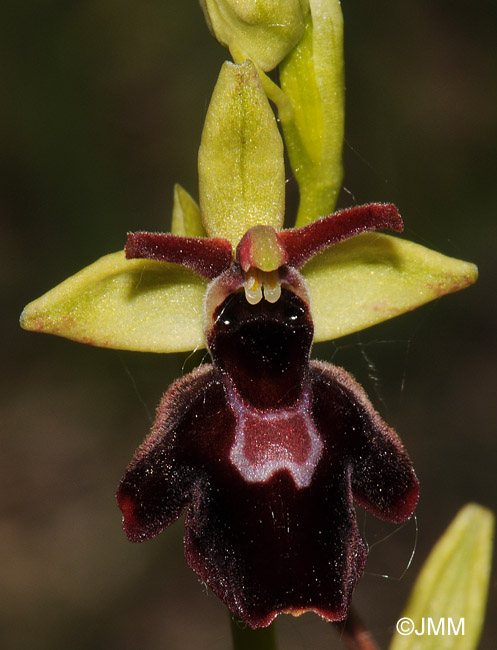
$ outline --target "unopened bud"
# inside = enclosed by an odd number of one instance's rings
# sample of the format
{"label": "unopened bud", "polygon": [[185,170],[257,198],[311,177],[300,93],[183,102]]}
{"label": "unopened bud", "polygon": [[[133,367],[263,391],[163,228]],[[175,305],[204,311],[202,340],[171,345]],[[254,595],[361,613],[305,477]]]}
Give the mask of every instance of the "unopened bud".
{"label": "unopened bud", "polygon": [[309,0],[199,0],[208,24],[216,38],[231,50],[234,58],[249,58],[266,71],[273,69],[281,62],[298,43],[304,32],[304,20],[309,11]]}

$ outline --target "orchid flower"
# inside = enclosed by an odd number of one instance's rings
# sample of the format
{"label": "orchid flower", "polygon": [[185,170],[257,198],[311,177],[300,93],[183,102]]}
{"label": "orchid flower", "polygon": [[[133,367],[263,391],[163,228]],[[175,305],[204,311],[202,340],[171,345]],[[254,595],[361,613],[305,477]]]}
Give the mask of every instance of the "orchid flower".
{"label": "orchid flower", "polygon": [[[354,502],[380,518],[394,522],[407,521],[417,504],[419,486],[410,460],[395,432],[379,417],[360,385],[343,369],[310,359],[312,342],[333,339],[381,322],[474,282],[476,268],[399,238],[373,232],[380,229],[402,230],[402,220],[394,205],[370,204],[310,218],[309,207],[318,205],[319,191],[309,191],[295,229],[284,229],[285,174],[282,141],[267,95],[268,82],[258,64],[249,60],[241,64],[224,63],[208,110],[199,155],[199,205],[178,185],[175,190],[172,233],[129,233],[125,250],[102,258],[26,307],[20,320],[23,328],[55,334],[94,345],[139,351],[172,352],[207,347],[213,360],[173,383],[160,403],[153,429],[137,451],[121,481],[117,495],[126,534],[131,541],[143,541],[160,533],[185,511],[185,553],[190,566],[237,616],[254,628],[267,626],[278,614],[312,610],[330,621],[342,620],[347,614],[353,591],[365,565],[366,549],[357,529]],[[284,129],[289,129],[304,180],[321,175],[323,164],[304,156],[302,129],[289,118]],[[327,206],[335,191],[327,190]]]}

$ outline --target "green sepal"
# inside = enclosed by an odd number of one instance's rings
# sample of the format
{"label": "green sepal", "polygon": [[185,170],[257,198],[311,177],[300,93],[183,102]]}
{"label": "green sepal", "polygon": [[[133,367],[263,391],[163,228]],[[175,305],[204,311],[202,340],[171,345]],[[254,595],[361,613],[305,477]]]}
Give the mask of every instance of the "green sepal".
{"label": "green sepal", "polygon": [[24,329],[53,334],[91,345],[127,350],[150,352],[173,352],[186,351],[205,346],[203,328],[203,302],[207,281],[181,265],[139,259],[127,260],[123,250],[103,257],[71,277],[26,307],[21,315],[20,324]]}
{"label": "green sepal", "polygon": [[268,71],[276,67],[284,57],[288,54],[301,38],[304,27],[304,18],[309,9],[309,0],[199,0],[208,25],[215,37],[224,45],[231,49],[243,50],[248,58],[257,63],[263,70]]}
{"label": "green sepal", "polygon": [[284,217],[285,183],[283,145],[274,116],[253,63],[249,61],[239,65],[227,62],[223,65],[207,113],[199,153],[199,196],[203,223],[209,236],[228,239],[235,247],[247,230],[256,225],[269,225],[278,230],[282,228]]}
{"label": "green sepal", "polygon": [[[494,518],[490,511],[476,504],[469,504],[461,509],[446,531],[435,545],[420,572],[402,617],[410,619],[416,632],[404,635],[396,632],[389,650],[476,650],[483,626],[489,580],[490,579]],[[443,634],[427,633],[430,618],[436,629],[441,620],[445,627]],[[423,629],[424,619],[425,634],[420,634]]]}
{"label": "green sepal", "polygon": [[190,237],[206,237],[206,233],[201,220],[200,209],[197,203],[185,189],[180,184],[175,184],[174,189],[174,196],[171,233],[175,235]]}
{"label": "green sepal", "polygon": [[467,287],[477,280],[477,268],[472,264],[448,257],[419,245],[396,237],[374,233],[366,233],[330,247],[312,259],[301,269],[310,291],[316,341],[330,340],[371,326],[411,310],[438,297]]}
{"label": "green sepal", "polygon": [[[310,0],[311,17],[307,19],[305,34],[299,43],[281,64],[279,69],[281,86],[292,107],[291,113],[285,106],[278,107],[291,166],[298,183],[300,192],[300,203],[295,226],[302,226],[320,217],[331,214],[334,210],[341,187],[343,175],[342,160],[342,149],[344,130],[344,96],[343,19],[339,0]],[[281,103],[275,95],[277,105]]]}

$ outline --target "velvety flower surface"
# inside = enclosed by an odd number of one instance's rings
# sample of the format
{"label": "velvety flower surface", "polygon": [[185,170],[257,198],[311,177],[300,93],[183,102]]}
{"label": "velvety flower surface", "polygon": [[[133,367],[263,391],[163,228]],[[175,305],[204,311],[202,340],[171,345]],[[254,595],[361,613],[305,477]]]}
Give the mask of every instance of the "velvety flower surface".
{"label": "velvety flower surface", "polygon": [[[206,296],[206,339],[214,364],[205,365],[173,384],[160,404],[153,430],[137,452],[121,482],[117,496],[127,535],[133,541],[141,541],[157,535],[186,509],[185,550],[188,563],[234,613],[253,627],[267,626],[278,613],[312,610],[331,621],[345,618],[353,590],[365,566],[366,548],[358,533],[353,500],[379,518],[399,523],[411,516],[418,498],[418,483],[410,461],[395,433],[380,419],[360,386],[343,370],[326,363],[310,362],[313,326],[306,283],[297,268],[323,248],[359,232],[380,227],[401,228],[401,220],[394,206],[372,205],[344,211],[299,229],[277,233],[269,226],[252,227],[239,244],[235,261],[212,281]],[[217,245],[222,262],[223,242],[144,233],[137,233],[128,237],[127,255],[169,260],[181,250],[182,262],[209,277],[213,272],[212,248]]]}
{"label": "velvety flower surface", "polygon": [[[345,371],[324,363],[313,362],[290,372],[293,379],[302,371],[301,380],[285,407],[259,409],[245,397],[235,394],[226,375],[215,366],[205,366],[175,383],[162,400],[152,433],[138,451],[120,484],[118,500],[127,534],[132,541],[141,541],[157,535],[187,508],[185,524],[185,553],[189,564],[234,613],[253,627],[266,626],[280,612],[298,613],[311,609],[331,621],[345,618],[353,591],[365,565],[366,550],[357,530],[353,499],[376,516],[394,522],[406,521],[412,513],[418,498],[418,484],[409,460],[398,439],[375,412],[362,390]],[[285,290],[277,307],[268,314],[256,313],[246,328],[257,336],[258,346],[251,350],[255,356],[279,339],[280,365],[287,364],[284,354],[297,340],[304,344],[310,339],[310,326],[304,306]],[[264,378],[263,391],[275,391],[275,402],[281,394],[281,377]],[[263,354],[249,369],[255,382],[265,363]],[[230,317],[245,309],[239,293],[230,310]],[[284,325],[281,316],[297,317],[294,324]]]}

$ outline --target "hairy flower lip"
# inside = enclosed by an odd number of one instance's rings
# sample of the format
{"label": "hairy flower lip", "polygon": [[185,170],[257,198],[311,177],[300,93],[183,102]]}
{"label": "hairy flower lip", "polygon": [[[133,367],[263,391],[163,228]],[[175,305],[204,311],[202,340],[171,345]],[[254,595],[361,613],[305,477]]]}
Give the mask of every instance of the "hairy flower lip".
{"label": "hairy flower lip", "polygon": [[410,462],[397,436],[378,416],[363,391],[345,371],[321,362],[311,362],[305,380],[312,389],[311,415],[315,429],[325,443],[309,486],[298,488],[287,470],[281,469],[262,482],[248,482],[233,464],[230,455],[236,436],[236,428],[243,420],[243,401],[236,407],[241,410],[238,420],[234,417],[229,394],[223,387],[219,371],[213,366],[204,366],[176,382],[164,396],[153,430],[137,452],[121,482],[117,501],[122,505],[125,530],[132,541],[143,541],[158,534],[187,508],[185,524],[185,554],[190,565],[236,615],[254,628],[267,626],[280,612],[314,611],[328,620],[341,620],[346,616],[354,587],[363,571],[366,557],[366,548],[360,537],[352,504],[353,498],[381,518],[390,521],[406,521],[417,500],[419,486]]}

